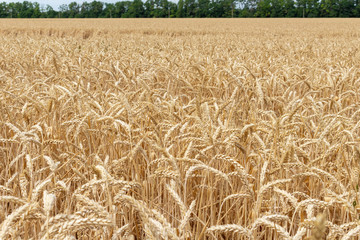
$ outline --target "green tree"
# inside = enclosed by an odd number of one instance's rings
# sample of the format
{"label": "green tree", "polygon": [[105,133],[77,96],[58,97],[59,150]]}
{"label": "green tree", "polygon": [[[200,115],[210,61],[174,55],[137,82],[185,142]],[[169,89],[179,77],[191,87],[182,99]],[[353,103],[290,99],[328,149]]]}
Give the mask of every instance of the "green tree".
{"label": "green tree", "polygon": [[159,18],[172,17],[197,17],[201,18],[206,17],[303,17],[360,17],[360,7],[359,0],[179,0],[177,4],[169,0],[148,0],[144,3],[140,0],[134,0],[120,1],[113,4],[109,3],[104,3],[97,0],[92,0],[92,2],[84,2],[80,5],[74,1],[67,5],[64,4],[59,7],[59,11],[55,11],[49,5],[44,8],[40,7],[39,3],[27,1],[11,3],[0,3],[0,17],[23,18],[52,18],[56,17],[69,18],[79,17],[88,18],[95,18],[104,17],[109,18],[132,17],[136,18],[143,17],[155,17]]}
{"label": "green tree", "polygon": [[143,4],[144,3],[140,0],[134,0],[129,7],[128,11],[127,12],[127,17],[133,18],[137,18],[144,17],[145,10]]}
{"label": "green tree", "polygon": [[256,14],[257,17],[270,17],[271,15],[272,8],[271,7],[271,0],[262,0],[260,1],[259,1]]}
{"label": "green tree", "polygon": [[295,4],[294,0],[285,0],[285,3],[284,16],[287,17],[291,18],[296,17],[296,11]]}
{"label": "green tree", "polygon": [[307,8],[307,0],[298,0],[297,3],[297,16],[300,17],[307,17],[307,13],[308,9]]}
{"label": "green tree", "polygon": [[285,4],[285,0],[272,0],[271,13],[271,17],[284,17],[286,14]]}
{"label": "green tree", "polygon": [[358,0],[355,1],[355,6],[353,10],[353,16],[356,17],[360,17],[360,5],[358,1]]}
{"label": "green tree", "polygon": [[68,18],[69,16],[69,10],[68,5],[64,4],[62,4],[61,6],[60,4],[59,11],[59,17],[62,18]]}
{"label": "green tree", "polygon": [[89,17],[93,18],[97,18],[101,16],[103,10],[104,4],[102,2],[94,0],[94,2],[93,0],[90,4],[89,15]]}
{"label": "green tree", "polygon": [[196,17],[202,18],[205,17],[210,17],[210,12],[211,4],[210,0],[198,0],[198,10],[196,12]]}
{"label": "green tree", "polygon": [[307,17],[318,17],[320,13],[320,2],[317,1],[319,0],[307,0]]}
{"label": "green tree", "polygon": [[144,4],[145,13],[145,17],[149,18],[153,18],[155,13],[154,11],[155,9],[155,1],[153,0],[147,0]]}
{"label": "green tree", "polygon": [[185,0],[184,3],[184,7],[185,17],[194,17],[196,16],[197,4],[195,0]]}
{"label": "green tree", "polygon": [[114,14],[115,12],[114,17],[120,18],[122,17],[126,17],[125,14],[128,10],[131,3],[132,2],[127,1],[123,1],[121,2],[116,2],[115,5]]}
{"label": "green tree", "polygon": [[8,6],[5,2],[1,2],[3,3],[0,3],[0,18],[5,18],[9,17],[9,11]]}
{"label": "green tree", "polygon": [[155,0],[154,17],[158,18],[162,18],[169,17],[170,15],[170,6],[168,0]]}
{"label": "green tree", "polygon": [[31,2],[25,1],[21,4],[21,2],[19,6],[20,10],[19,8],[19,13],[18,17],[23,18],[31,18],[33,14],[33,7]]}
{"label": "green tree", "polygon": [[183,0],[179,0],[178,5],[177,11],[176,13],[176,17],[179,18],[183,18],[185,16],[184,9],[184,2]]}
{"label": "green tree", "polygon": [[58,12],[53,9],[50,5],[47,5],[45,8],[45,14],[46,12],[45,16],[48,18],[56,18],[58,16]]}
{"label": "green tree", "polygon": [[320,2],[319,11],[319,16],[322,17],[337,17],[338,15],[339,10],[337,2],[336,1],[338,0],[323,0]]}
{"label": "green tree", "polygon": [[105,3],[105,7],[102,13],[101,17],[108,18],[113,18],[115,13],[115,5],[111,3]]}
{"label": "green tree", "polygon": [[71,2],[68,7],[69,15],[70,19],[71,18],[79,17],[80,13],[80,5],[76,2]]}
{"label": "green tree", "polygon": [[169,17],[171,18],[175,18],[177,13],[177,7],[178,7],[176,3],[169,1],[168,3],[168,7],[170,11],[168,12],[170,13]]}
{"label": "green tree", "polygon": [[31,18],[40,18],[42,14],[41,13],[40,8],[40,4],[36,2],[32,4],[32,13]]}
{"label": "green tree", "polygon": [[85,1],[85,2],[82,3],[80,9],[80,14],[79,14],[81,18],[86,18],[91,17],[90,12],[90,5],[89,3]]}
{"label": "green tree", "polygon": [[353,9],[355,8],[356,4],[357,3],[351,0],[339,0],[339,12],[338,16],[341,17],[353,17]]}

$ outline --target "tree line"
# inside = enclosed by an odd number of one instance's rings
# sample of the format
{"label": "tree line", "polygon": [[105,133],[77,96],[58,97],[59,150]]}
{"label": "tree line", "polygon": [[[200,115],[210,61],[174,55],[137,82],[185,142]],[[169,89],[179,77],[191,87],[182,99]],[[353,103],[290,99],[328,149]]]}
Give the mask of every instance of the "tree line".
{"label": "tree line", "polygon": [[358,0],[179,0],[177,4],[168,0],[145,0],[121,1],[114,3],[105,3],[95,0],[93,1],[80,4],[76,2],[61,5],[58,10],[54,10],[50,5],[44,6],[36,2],[33,3],[28,1],[11,3],[0,2],[0,17],[3,18],[216,18],[239,17],[360,17],[360,6]]}

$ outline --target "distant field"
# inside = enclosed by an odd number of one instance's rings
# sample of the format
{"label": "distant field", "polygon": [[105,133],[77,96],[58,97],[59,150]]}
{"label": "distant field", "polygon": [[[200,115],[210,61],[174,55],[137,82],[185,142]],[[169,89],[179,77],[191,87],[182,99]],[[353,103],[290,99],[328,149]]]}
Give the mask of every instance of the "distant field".
{"label": "distant field", "polygon": [[360,161],[360,19],[180,19],[52,20],[0,20],[0,239],[295,239],[360,239],[360,197],[359,193]]}

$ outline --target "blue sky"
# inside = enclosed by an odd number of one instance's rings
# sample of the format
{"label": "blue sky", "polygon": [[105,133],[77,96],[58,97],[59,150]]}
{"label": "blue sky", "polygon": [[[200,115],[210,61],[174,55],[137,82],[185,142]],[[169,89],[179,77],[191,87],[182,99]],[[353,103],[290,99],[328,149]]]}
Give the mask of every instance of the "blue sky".
{"label": "blue sky", "polygon": [[[50,5],[51,6],[55,9],[53,10],[58,10],[58,7],[63,4],[68,4],[75,1],[75,2],[80,3],[85,2],[85,0],[47,0],[28,0],[26,1],[33,2],[37,2],[42,6]],[[114,3],[122,0],[98,0],[105,3]],[[0,0],[0,2],[8,2],[6,3],[13,2],[22,2],[26,0],[19,0],[21,1],[15,0]],[[87,0],[87,2],[90,2],[94,0],[92,0]]]}

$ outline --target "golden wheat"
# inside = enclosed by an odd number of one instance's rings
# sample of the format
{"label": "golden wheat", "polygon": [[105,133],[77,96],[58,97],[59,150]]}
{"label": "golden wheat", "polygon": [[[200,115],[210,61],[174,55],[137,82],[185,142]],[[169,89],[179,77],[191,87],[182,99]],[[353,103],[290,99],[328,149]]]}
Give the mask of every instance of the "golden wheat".
{"label": "golden wheat", "polygon": [[360,227],[359,217],[360,203],[359,185],[360,83],[360,21],[356,19],[192,19],[131,19],[17,20],[0,20],[0,195],[0,239],[295,239],[359,239]]}

